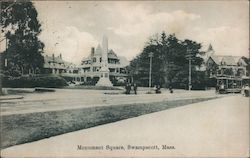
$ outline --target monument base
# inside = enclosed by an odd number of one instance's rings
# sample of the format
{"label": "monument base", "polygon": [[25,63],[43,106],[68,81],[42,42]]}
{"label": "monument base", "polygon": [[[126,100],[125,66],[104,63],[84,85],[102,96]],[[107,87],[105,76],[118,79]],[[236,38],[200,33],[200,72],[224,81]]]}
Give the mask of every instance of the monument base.
{"label": "monument base", "polygon": [[110,80],[108,79],[110,78],[101,77],[97,83],[96,86],[101,86],[112,87],[113,86]]}

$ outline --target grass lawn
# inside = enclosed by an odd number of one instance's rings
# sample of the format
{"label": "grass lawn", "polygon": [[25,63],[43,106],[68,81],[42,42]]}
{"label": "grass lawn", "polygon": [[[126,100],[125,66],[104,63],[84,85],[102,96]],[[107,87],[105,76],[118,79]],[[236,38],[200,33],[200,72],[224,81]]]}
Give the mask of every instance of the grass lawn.
{"label": "grass lawn", "polygon": [[169,101],[150,103],[144,104],[146,103],[119,105],[98,107],[94,107],[78,109],[73,109],[58,111],[45,112],[37,113],[19,114],[13,115],[1,116],[1,149],[8,147],[19,144],[21,144],[38,140],[61,134],[79,130],[113,122],[134,117],[168,109],[189,104],[208,100],[216,98],[214,97],[212,98],[186,99],[181,100]]}

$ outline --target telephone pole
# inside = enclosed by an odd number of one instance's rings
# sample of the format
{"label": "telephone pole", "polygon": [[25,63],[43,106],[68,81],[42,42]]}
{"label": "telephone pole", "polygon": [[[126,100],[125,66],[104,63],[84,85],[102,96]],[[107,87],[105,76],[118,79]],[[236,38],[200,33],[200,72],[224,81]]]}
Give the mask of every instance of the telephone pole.
{"label": "telephone pole", "polygon": [[152,78],[151,80],[152,76],[151,78],[152,74],[152,62],[153,52],[150,52],[149,55],[150,60],[150,64],[149,77],[149,87],[151,87],[151,82]]}
{"label": "telephone pole", "polygon": [[192,87],[192,71],[191,73],[192,61],[191,63],[192,59],[192,56],[191,51],[192,53],[191,49],[187,48],[187,55],[186,56],[189,61],[189,69],[188,84],[188,90],[190,91]]}

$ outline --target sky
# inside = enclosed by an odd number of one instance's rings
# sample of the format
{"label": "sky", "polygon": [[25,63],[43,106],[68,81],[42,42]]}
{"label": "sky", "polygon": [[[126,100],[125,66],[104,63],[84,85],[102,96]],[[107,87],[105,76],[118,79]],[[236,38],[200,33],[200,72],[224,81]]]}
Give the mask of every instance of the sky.
{"label": "sky", "polygon": [[109,49],[113,49],[119,56],[125,56],[129,61],[141,52],[149,38],[156,33],[160,33],[164,31],[168,34],[174,33],[180,39],[191,39],[203,44],[204,49],[211,43],[215,51],[216,55],[248,56],[249,50],[249,1],[201,1],[203,2],[194,1],[124,1],[35,1],[34,4],[38,12],[38,18],[42,25],[42,32],[39,37],[45,44],[45,54],[51,55],[53,53],[56,55],[62,54],[64,60],[79,64],[83,57],[87,57],[90,53],[91,47],[95,47],[102,42],[103,35],[108,36],[109,42]]}

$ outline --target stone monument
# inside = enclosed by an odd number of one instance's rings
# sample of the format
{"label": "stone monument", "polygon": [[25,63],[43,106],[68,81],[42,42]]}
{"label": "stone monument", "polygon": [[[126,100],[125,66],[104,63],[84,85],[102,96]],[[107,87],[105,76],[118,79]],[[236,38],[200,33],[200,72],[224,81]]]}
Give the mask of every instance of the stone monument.
{"label": "stone monument", "polygon": [[100,71],[99,71],[101,75],[100,74],[100,78],[96,85],[97,86],[113,86],[109,78],[109,74],[108,61],[108,39],[104,34],[102,44],[102,54],[101,67]]}

